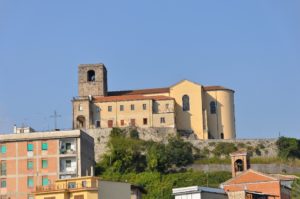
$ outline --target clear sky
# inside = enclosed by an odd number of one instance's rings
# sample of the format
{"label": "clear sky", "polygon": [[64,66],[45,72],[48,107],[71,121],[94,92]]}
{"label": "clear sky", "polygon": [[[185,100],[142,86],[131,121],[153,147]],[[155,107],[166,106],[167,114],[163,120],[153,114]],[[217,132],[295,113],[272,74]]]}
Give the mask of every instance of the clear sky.
{"label": "clear sky", "polygon": [[0,0],[0,132],[11,132],[13,124],[27,124],[38,130],[54,129],[54,121],[50,117],[56,109],[61,116],[58,121],[59,128],[71,128],[71,98],[77,95],[77,65],[85,63],[104,63],[108,70],[109,90],[137,89],[169,86],[183,79],[188,79],[204,85],[221,85],[235,90],[235,101],[237,134],[239,138],[264,138],[277,137],[279,133],[286,136],[300,137],[300,88],[300,0],[253,0],[249,1],[199,0],[180,1],[174,0],[121,0],[117,1],[89,0],[84,1],[74,0],[50,0],[46,1],[36,0]]}

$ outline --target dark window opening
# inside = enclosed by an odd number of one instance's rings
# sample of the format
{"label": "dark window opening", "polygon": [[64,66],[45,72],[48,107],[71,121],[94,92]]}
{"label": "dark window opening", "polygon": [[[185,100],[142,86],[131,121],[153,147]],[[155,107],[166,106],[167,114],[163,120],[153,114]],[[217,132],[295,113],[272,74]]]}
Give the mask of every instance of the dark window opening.
{"label": "dark window opening", "polygon": [[239,159],[235,161],[234,166],[236,172],[239,172],[244,171],[243,161],[240,159]]}
{"label": "dark window opening", "polygon": [[220,139],[224,139],[224,133],[221,133],[220,137],[222,138]]}
{"label": "dark window opening", "polygon": [[143,118],[143,125],[147,125],[148,122],[147,118]]}
{"label": "dark window opening", "polygon": [[215,101],[211,101],[210,104],[210,113],[212,114],[216,114],[216,102]]}
{"label": "dark window opening", "polygon": [[91,82],[95,81],[95,71],[93,70],[89,70],[87,73],[87,79],[90,83]]}
{"label": "dark window opening", "polygon": [[190,106],[189,97],[188,95],[184,95],[182,98],[182,105],[183,111],[189,111],[190,110]]}

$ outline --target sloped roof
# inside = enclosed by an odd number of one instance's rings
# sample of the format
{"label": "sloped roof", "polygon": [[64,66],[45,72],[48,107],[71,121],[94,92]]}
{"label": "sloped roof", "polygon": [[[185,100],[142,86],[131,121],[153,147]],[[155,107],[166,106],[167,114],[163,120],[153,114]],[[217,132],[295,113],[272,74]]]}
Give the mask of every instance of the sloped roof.
{"label": "sloped roof", "polygon": [[279,179],[275,177],[271,176],[270,175],[259,172],[252,169],[250,169],[234,177],[223,183],[221,184],[224,185],[236,184],[251,183],[259,182],[274,181],[279,181]]}
{"label": "sloped roof", "polygon": [[116,91],[112,91],[108,92],[108,96],[112,96],[129,95],[137,95],[150,94],[163,93],[167,93],[171,90],[167,87],[163,87],[165,88],[152,88],[146,89],[132,90]]}
{"label": "sloped roof", "polygon": [[121,95],[119,96],[111,96],[97,97],[93,97],[93,101],[96,102],[111,102],[124,101],[128,101],[145,100],[174,100],[174,98],[165,96],[152,96],[134,95]]}

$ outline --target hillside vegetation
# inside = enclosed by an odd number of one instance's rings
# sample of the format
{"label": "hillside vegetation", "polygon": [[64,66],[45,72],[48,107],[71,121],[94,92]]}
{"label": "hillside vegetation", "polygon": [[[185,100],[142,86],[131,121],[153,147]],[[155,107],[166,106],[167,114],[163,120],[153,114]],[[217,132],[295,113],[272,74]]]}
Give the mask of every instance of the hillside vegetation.
{"label": "hillside vegetation", "polygon": [[[172,188],[188,186],[204,186],[217,187],[223,182],[231,178],[231,172],[211,172],[207,173],[199,171],[186,170],[187,166],[194,163],[203,164],[215,163],[230,164],[229,154],[245,146],[238,146],[233,143],[217,143],[214,149],[215,157],[211,158],[205,155],[205,150],[201,151],[190,143],[185,141],[178,137],[170,137],[167,143],[139,140],[139,132],[134,129],[127,133],[120,129],[115,128],[111,131],[109,141],[107,145],[108,151],[97,164],[96,173],[101,179],[113,181],[126,182],[142,186],[149,192],[143,198],[148,199],[158,198],[167,199],[172,198]],[[266,159],[260,159],[256,158],[251,160],[253,163],[258,162],[264,163],[280,161],[283,159],[299,162],[299,139],[281,137],[277,142],[278,150],[278,157]],[[293,198],[299,198],[299,192],[300,182],[298,179],[293,186]],[[221,156],[224,158],[217,158]]]}

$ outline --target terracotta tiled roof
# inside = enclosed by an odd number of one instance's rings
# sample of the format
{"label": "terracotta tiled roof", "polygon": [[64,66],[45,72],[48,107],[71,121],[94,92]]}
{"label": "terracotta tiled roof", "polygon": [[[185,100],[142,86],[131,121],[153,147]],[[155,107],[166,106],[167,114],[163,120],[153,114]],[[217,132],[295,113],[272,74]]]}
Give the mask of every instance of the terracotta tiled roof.
{"label": "terracotta tiled roof", "polygon": [[223,90],[228,90],[234,92],[234,90],[224,87],[220,86],[205,86],[203,87],[204,91],[208,91]]}
{"label": "terracotta tiled roof", "polygon": [[171,90],[167,87],[163,88],[155,88],[147,89],[133,90],[117,91],[112,91],[108,92],[108,96],[112,96],[129,95],[139,95],[148,94],[163,93],[167,93]]}
{"label": "terracotta tiled roof", "polygon": [[145,100],[174,100],[174,98],[165,96],[151,96],[133,95],[121,95],[119,96],[112,96],[98,97],[94,97],[93,100],[95,102],[111,102],[124,101],[128,101]]}

